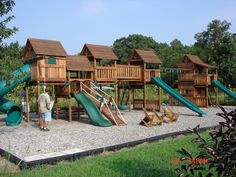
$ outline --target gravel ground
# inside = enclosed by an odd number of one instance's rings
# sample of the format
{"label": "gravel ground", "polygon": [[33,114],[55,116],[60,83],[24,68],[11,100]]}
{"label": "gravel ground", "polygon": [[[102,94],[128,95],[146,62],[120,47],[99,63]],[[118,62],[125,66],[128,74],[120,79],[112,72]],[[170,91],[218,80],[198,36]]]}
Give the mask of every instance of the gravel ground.
{"label": "gravel ground", "polygon": [[[13,127],[4,126],[4,117],[1,118],[0,135],[0,148],[5,150],[23,159],[26,157],[42,154],[63,151],[76,148],[83,150],[87,150],[102,147],[113,145],[146,138],[168,133],[184,130],[194,127],[200,123],[201,128],[216,125],[223,119],[215,115],[222,110],[215,108],[201,109],[208,114],[204,117],[198,117],[197,114],[184,107],[172,107],[175,112],[180,112],[180,116],[177,122],[170,124],[164,124],[160,126],[154,126],[150,128],[138,125],[140,121],[144,116],[143,111],[122,112],[124,117],[127,122],[127,126],[98,127],[92,125],[84,114],[80,120],[69,122],[63,119],[53,120],[50,124],[50,132],[44,132],[40,131],[35,118],[30,123],[22,122],[19,126]],[[232,110],[236,107],[226,107],[227,110]]]}

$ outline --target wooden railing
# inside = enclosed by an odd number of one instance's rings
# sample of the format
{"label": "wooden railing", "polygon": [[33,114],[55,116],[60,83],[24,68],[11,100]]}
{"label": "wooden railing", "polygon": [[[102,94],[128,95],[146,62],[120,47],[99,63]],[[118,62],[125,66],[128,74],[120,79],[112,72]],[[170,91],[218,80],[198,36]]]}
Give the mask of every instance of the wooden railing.
{"label": "wooden railing", "polygon": [[194,97],[194,103],[198,106],[202,107],[206,107],[207,104],[206,99],[205,97]]}
{"label": "wooden railing", "polygon": [[95,80],[100,81],[112,81],[117,79],[116,68],[114,67],[102,67],[98,66],[100,67],[95,67],[95,77],[94,75]]}
{"label": "wooden railing", "polygon": [[[150,111],[154,110],[153,109],[157,111],[159,111],[159,100],[146,100],[146,109]],[[133,104],[133,108],[138,110],[142,110],[144,106],[143,104],[144,100],[142,99],[134,99]]]}
{"label": "wooden railing", "polygon": [[145,81],[150,82],[152,77],[160,77],[160,70],[158,69],[146,69],[145,72]]}
{"label": "wooden railing", "polygon": [[194,78],[194,84],[197,85],[207,85],[208,83],[207,75],[205,74],[195,74],[194,76],[195,80]]}
{"label": "wooden railing", "polygon": [[116,65],[117,73],[117,79],[132,80],[141,80],[141,68],[140,66],[126,65]]}
{"label": "wooden railing", "polygon": [[179,75],[178,80],[181,81],[193,81],[194,79],[194,73],[182,73],[180,74]]}

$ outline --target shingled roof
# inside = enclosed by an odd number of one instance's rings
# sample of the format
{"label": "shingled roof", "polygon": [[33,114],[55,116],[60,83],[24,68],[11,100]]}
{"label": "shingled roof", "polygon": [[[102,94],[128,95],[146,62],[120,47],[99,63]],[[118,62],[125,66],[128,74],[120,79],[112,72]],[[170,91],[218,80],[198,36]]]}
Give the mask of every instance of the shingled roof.
{"label": "shingled roof", "polygon": [[23,57],[24,57],[29,46],[33,47],[32,48],[32,49],[36,55],[40,55],[55,56],[60,56],[64,57],[67,56],[66,52],[63,47],[60,41],[50,40],[41,39],[29,38],[27,40],[25,48],[23,52]]}
{"label": "shingled roof", "polygon": [[[87,57],[90,57],[91,56],[95,58],[96,59],[103,59],[114,60],[118,60],[118,58],[113,51],[111,47],[107,46],[99,45],[89,44],[85,44],[81,52],[81,55],[87,55]],[[86,52],[88,49],[89,54]]]}
{"label": "shingled roof", "polygon": [[198,65],[202,66],[207,68],[218,69],[218,67],[211,65],[208,64],[203,61],[196,55],[187,54],[183,57],[185,58],[186,57],[195,64]]}
{"label": "shingled roof", "polygon": [[137,58],[141,60],[145,63],[150,63],[161,64],[161,60],[158,58],[154,52],[155,51],[149,50],[145,50],[135,49],[133,53],[132,53],[130,58],[129,61],[134,61],[138,59],[134,57],[137,56],[135,57],[139,57]]}
{"label": "shingled roof", "polygon": [[94,71],[94,69],[90,63],[87,57],[85,56],[81,56],[82,55],[78,56],[67,56],[66,59],[66,66],[67,70],[72,71]]}

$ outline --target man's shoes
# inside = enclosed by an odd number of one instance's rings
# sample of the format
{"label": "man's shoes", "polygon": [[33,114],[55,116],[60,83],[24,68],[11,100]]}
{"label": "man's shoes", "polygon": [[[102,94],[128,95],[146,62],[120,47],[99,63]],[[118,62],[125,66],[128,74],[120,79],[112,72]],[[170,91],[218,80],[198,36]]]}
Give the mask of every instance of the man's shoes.
{"label": "man's shoes", "polygon": [[43,131],[50,131],[50,129],[41,127],[40,130]]}
{"label": "man's shoes", "polygon": [[43,128],[43,131],[49,131],[51,130],[47,128]]}

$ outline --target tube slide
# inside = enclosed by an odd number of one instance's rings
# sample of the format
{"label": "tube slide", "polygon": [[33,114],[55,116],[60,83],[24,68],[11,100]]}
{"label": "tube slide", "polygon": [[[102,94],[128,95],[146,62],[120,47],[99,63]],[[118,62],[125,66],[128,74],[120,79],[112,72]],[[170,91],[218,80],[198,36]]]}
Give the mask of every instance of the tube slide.
{"label": "tube slide", "polygon": [[9,79],[6,81],[7,80],[0,81],[0,111],[1,111],[7,114],[6,123],[8,125],[19,125],[22,119],[21,109],[13,102],[7,99],[3,98],[3,96],[12,90],[20,84],[25,82],[29,82],[31,78],[31,72],[30,65],[28,64],[26,64],[19,69],[14,71],[11,75]]}
{"label": "tube slide", "polygon": [[207,114],[200,109],[194,104],[182,96],[175,90],[173,89],[167,84],[163,81],[162,81],[160,77],[154,77],[150,79],[152,80],[152,82],[157,85],[161,87],[163,89],[169,94],[177,100],[183,104],[191,110],[199,114],[200,117],[204,116]]}
{"label": "tube slide", "polygon": [[217,87],[230,97],[234,99],[235,101],[236,99],[236,94],[231,91],[228,89],[218,81],[217,80],[213,80],[212,83],[214,85]]}
{"label": "tube slide", "polygon": [[85,92],[82,92],[78,93],[73,93],[74,98],[78,101],[77,102],[81,104],[86,111],[89,117],[89,118],[94,125],[99,126],[105,127],[110,126],[112,126],[112,123],[108,120],[104,118],[94,102],[89,98]]}

